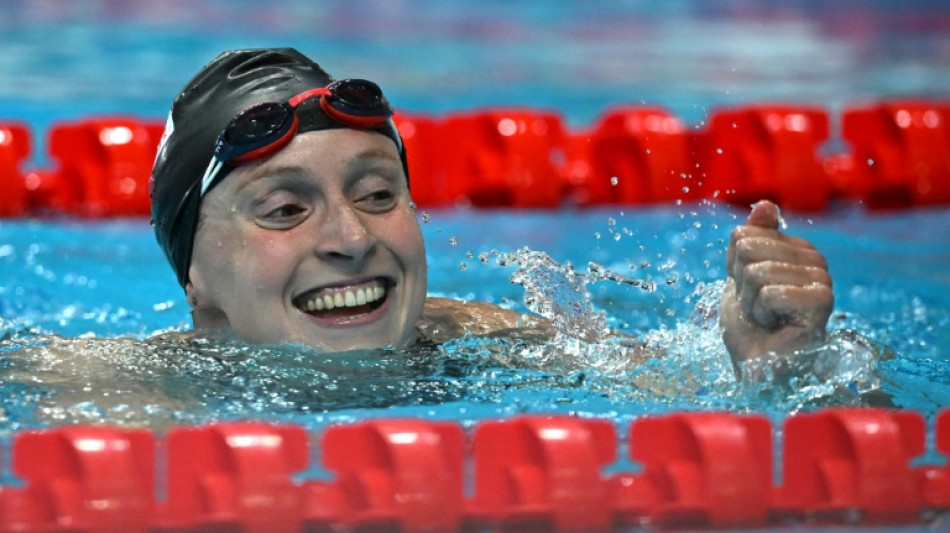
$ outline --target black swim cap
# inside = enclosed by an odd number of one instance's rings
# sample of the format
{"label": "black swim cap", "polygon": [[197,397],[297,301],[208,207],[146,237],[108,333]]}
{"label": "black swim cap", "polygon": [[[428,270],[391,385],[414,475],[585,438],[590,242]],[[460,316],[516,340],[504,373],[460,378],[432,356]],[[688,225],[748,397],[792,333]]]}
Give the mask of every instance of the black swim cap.
{"label": "black swim cap", "polygon": [[[152,222],[157,239],[173,268],[182,287],[186,285],[199,212],[201,179],[213,156],[214,147],[220,133],[238,113],[253,104],[268,101],[282,102],[306,90],[325,86],[333,80],[321,67],[293,48],[239,50],[224,52],[203,68],[184,88],[174,100],[152,172],[150,187]],[[298,112],[300,122],[298,132],[347,127],[329,118],[317,105],[302,106]],[[408,172],[403,144],[390,120],[385,126],[375,130],[388,136],[396,142],[407,178]],[[224,164],[216,181],[220,181],[233,167]]]}

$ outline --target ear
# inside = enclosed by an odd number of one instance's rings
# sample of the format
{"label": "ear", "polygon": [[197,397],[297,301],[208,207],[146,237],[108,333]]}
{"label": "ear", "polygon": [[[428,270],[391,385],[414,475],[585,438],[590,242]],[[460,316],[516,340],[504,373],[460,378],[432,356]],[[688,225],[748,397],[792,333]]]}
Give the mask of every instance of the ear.
{"label": "ear", "polygon": [[192,317],[195,329],[208,329],[229,328],[229,321],[224,311],[220,309],[215,301],[203,289],[204,285],[201,281],[200,277],[194,268],[189,268],[189,280],[186,284],[185,288],[188,305],[192,308]]}

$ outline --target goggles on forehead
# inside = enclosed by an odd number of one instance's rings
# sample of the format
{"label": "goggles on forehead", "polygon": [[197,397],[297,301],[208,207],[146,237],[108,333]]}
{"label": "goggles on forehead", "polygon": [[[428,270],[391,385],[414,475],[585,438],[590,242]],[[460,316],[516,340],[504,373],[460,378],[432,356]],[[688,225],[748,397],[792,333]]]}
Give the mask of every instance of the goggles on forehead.
{"label": "goggles on forehead", "polygon": [[333,82],[326,86],[307,90],[283,102],[261,102],[244,109],[233,118],[219,136],[215,145],[213,156],[201,180],[200,197],[204,195],[214,182],[224,164],[235,166],[245,164],[272,155],[288,144],[298,131],[300,121],[296,111],[303,102],[318,97],[321,110],[335,122],[356,129],[375,129],[383,127],[390,121],[393,111],[378,85],[370,81],[361,79],[346,79]]}

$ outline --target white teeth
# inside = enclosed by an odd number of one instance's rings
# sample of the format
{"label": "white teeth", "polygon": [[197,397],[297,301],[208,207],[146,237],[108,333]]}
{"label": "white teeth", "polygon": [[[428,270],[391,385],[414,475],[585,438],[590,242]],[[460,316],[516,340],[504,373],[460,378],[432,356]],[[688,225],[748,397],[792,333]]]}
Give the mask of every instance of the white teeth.
{"label": "white teeth", "polygon": [[326,310],[343,307],[353,307],[360,306],[385,298],[386,290],[379,282],[373,281],[357,288],[339,289],[328,289],[300,305],[303,309],[310,312]]}

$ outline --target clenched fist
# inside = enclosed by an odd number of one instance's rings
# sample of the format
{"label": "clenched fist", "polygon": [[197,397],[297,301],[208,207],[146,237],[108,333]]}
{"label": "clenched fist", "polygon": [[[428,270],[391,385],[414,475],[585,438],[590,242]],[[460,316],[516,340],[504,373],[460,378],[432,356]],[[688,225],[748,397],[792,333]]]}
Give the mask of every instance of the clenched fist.
{"label": "clenched fist", "polygon": [[776,205],[766,200],[754,205],[745,225],[733,229],[727,252],[727,269],[728,277],[722,298],[720,323],[723,328],[723,339],[735,364],[769,352],[788,354],[824,340],[826,327],[834,302],[831,279],[825,258],[807,240],[782,233],[779,229],[779,211]]}

